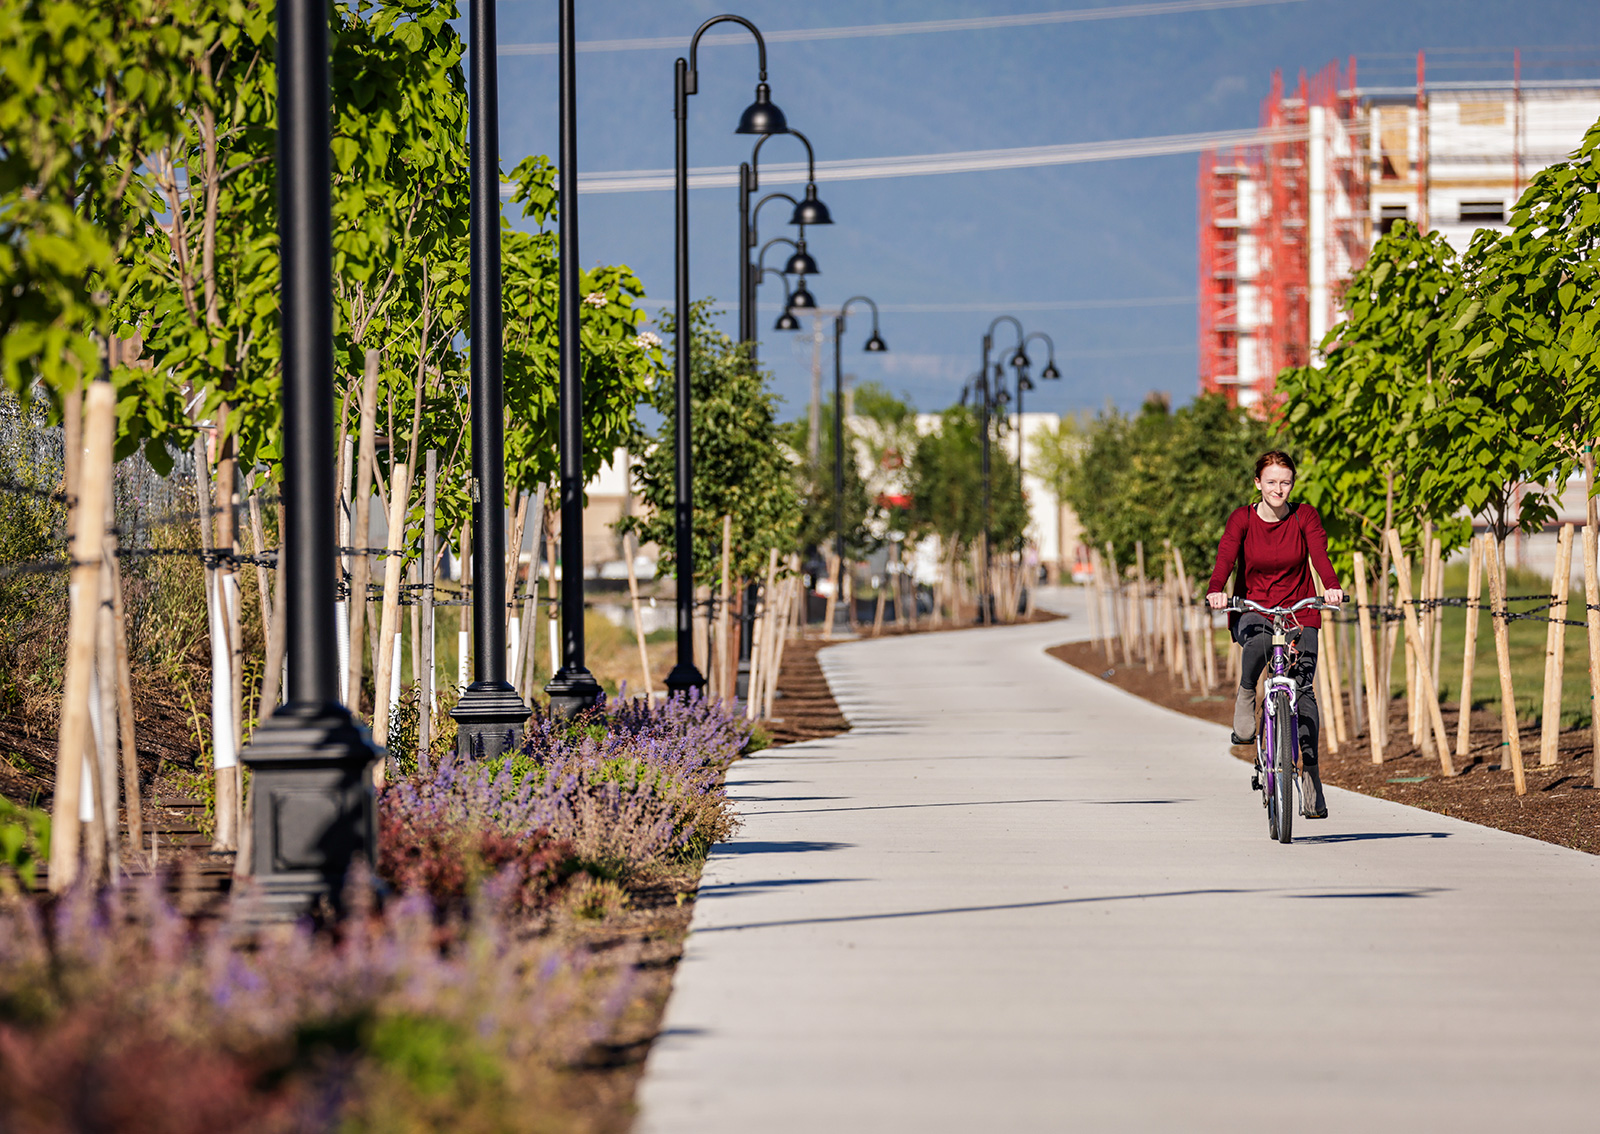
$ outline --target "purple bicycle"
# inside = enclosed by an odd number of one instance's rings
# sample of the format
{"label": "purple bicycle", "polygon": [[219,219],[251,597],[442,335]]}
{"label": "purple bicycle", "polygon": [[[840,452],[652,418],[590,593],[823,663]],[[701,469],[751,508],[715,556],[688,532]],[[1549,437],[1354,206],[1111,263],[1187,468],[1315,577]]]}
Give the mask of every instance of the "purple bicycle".
{"label": "purple bicycle", "polygon": [[1291,673],[1291,650],[1303,629],[1294,616],[1303,609],[1338,609],[1314,596],[1285,607],[1267,607],[1236,596],[1228,606],[1232,611],[1260,613],[1271,620],[1272,640],[1265,691],[1256,738],[1256,761],[1251,787],[1261,791],[1268,818],[1269,837],[1286,844],[1292,841],[1292,827],[1300,781],[1299,723],[1297,707],[1300,687]]}

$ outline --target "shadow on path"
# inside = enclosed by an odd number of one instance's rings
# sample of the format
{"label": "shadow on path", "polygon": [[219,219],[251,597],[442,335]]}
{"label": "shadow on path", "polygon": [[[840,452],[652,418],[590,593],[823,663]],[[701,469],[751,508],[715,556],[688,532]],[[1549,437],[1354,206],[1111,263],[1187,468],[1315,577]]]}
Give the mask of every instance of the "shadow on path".
{"label": "shadow on path", "polygon": [[1194,896],[1266,893],[1271,891],[1245,888],[1214,888],[1047,900],[1043,901],[905,911],[783,920],[711,927],[696,930],[697,934],[751,929],[903,919],[959,914],[982,913],[1069,906],[1083,904]]}
{"label": "shadow on path", "polygon": [[1450,837],[1450,832],[1432,831],[1419,832],[1362,832],[1296,837],[1294,842],[1328,844],[1381,840],[1421,838],[1432,839],[1441,839]]}

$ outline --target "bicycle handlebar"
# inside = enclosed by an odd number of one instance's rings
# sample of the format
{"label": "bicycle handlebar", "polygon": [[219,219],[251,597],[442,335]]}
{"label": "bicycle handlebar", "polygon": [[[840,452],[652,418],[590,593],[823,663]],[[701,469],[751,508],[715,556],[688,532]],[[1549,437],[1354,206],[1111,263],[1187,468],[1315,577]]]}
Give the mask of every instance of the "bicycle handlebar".
{"label": "bicycle handlebar", "polygon": [[1314,596],[1299,601],[1288,607],[1268,607],[1235,595],[1227,606],[1229,610],[1235,612],[1247,612],[1251,611],[1271,616],[1276,615],[1289,615],[1308,608],[1320,610],[1339,610],[1337,605],[1324,602],[1321,596]]}

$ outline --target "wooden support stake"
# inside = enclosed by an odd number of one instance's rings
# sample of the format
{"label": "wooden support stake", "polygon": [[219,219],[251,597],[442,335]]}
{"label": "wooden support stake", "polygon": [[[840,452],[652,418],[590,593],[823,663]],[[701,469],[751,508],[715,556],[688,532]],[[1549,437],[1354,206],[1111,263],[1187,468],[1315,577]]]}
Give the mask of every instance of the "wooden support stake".
{"label": "wooden support stake", "polygon": [[353,714],[359,714],[365,653],[367,605],[367,586],[371,572],[370,558],[364,549],[370,546],[371,499],[376,461],[377,390],[380,354],[375,348],[365,352],[359,408],[356,487],[354,501],[355,518],[350,544],[359,550],[352,553],[350,587],[349,682],[345,702]]}
{"label": "wooden support stake", "polygon": [[1134,623],[1136,630],[1136,648],[1143,656],[1147,672],[1153,673],[1155,669],[1153,630],[1146,606],[1147,578],[1143,541],[1135,541],[1136,563]]}
{"label": "wooden support stake", "polygon": [[1472,688],[1476,661],[1482,579],[1485,550],[1483,542],[1475,538],[1468,545],[1468,576],[1465,615],[1462,672],[1458,701],[1459,705],[1456,756],[1463,761],[1469,757],[1471,744]]}
{"label": "wooden support stake", "polygon": [[832,640],[840,586],[840,573],[835,555],[831,551],[823,553],[828,574],[829,588],[825,603],[823,632],[822,636],[824,640]]}
{"label": "wooden support stake", "polygon": [[1326,655],[1327,635],[1319,635],[1319,647],[1324,656],[1319,658],[1315,672],[1314,681],[1320,702],[1330,708],[1321,715],[1325,723],[1320,735],[1327,742],[1330,753],[1337,754],[1340,749],[1340,740],[1337,729],[1331,724],[1338,718],[1337,705],[1332,692],[1330,658]]}
{"label": "wooden support stake", "polygon": [[1560,723],[1564,674],[1565,635],[1574,529],[1573,524],[1564,524],[1560,529],[1552,583],[1546,651],[1545,681],[1541,722],[1540,767],[1549,767],[1559,764]]}
{"label": "wooden support stake", "polygon": [[[116,408],[115,392],[109,383],[93,382],[89,388],[82,417],[82,445],[69,444],[77,476],[68,482],[68,497],[73,501],[72,584],[57,763],[57,785],[52,807],[52,832],[48,880],[51,893],[63,893],[76,879],[79,870],[80,816],[84,755],[90,743],[89,693],[93,674],[100,572],[103,564],[104,515],[111,477]],[[78,408],[75,396],[65,408],[69,414]]]}
{"label": "wooden support stake", "polygon": [[1385,753],[1388,697],[1380,690],[1376,647],[1369,601],[1368,580],[1364,553],[1356,551],[1353,557],[1353,568],[1358,610],[1358,627],[1360,636],[1363,671],[1367,693],[1369,746],[1372,764],[1382,764]]}
{"label": "wooden support stake", "polygon": [[1582,534],[1585,575],[1586,624],[1588,648],[1588,668],[1591,692],[1591,739],[1593,759],[1592,783],[1600,785],[1600,525],[1587,523]]}
{"label": "wooden support stake", "polygon": [[1487,565],[1491,594],[1491,616],[1501,696],[1501,718],[1502,746],[1507,751],[1501,766],[1508,760],[1513,774],[1515,795],[1526,794],[1526,781],[1521,749],[1509,653],[1508,623],[1504,617],[1508,609],[1503,561],[1503,543],[1492,535],[1487,549]]}
{"label": "wooden support stake", "polygon": [[436,640],[434,609],[438,552],[436,520],[437,496],[437,449],[426,450],[424,463],[423,552],[421,560],[419,634],[421,646],[419,679],[421,683],[418,740],[418,770],[424,777],[430,773],[433,716],[437,709]]}
{"label": "wooden support stake", "polygon": [[[379,645],[375,675],[373,740],[380,747],[387,747],[389,723],[393,709],[390,696],[395,660],[393,643],[398,632],[398,604],[404,556],[402,552],[409,493],[408,469],[404,462],[393,465],[391,477],[385,568],[379,628]],[[381,764],[376,772],[378,784],[383,782],[383,770]]]}
{"label": "wooden support stake", "polygon": [[[1442,775],[1453,778],[1455,772],[1430,667],[1422,663],[1416,669],[1419,680],[1419,693],[1427,707]],[[1409,573],[1403,569],[1397,572],[1397,584],[1408,632],[1412,639],[1420,639],[1420,631],[1417,625],[1417,612],[1411,601]],[[1398,535],[1392,528],[1388,534],[1391,553],[1398,564],[1403,564],[1403,557]]]}

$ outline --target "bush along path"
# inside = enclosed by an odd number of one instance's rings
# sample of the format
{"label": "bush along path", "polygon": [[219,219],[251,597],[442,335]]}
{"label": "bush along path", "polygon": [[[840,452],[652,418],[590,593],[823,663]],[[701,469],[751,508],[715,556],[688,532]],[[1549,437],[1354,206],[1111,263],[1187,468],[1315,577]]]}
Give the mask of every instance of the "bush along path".
{"label": "bush along path", "polygon": [[314,1130],[623,1131],[630,1123],[633,1088],[657,1025],[704,855],[735,822],[721,783],[727,767],[751,741],[751,726],[716,702],[609,701],[569,723],[536,716],[520,753],[500,762],[468,763],[447,755],[428,772],[396,776],[378,797],[378,879],[351,883],[352,915],[337,927],[258,935],[230,914],[195,919],[156,875],[97,891],[81,885],[56,898],[27,894],[14,884],[0,907],[0,1111],[18,1132],[90,1129],[169,1132]]}

